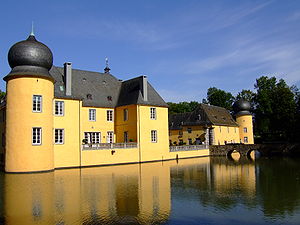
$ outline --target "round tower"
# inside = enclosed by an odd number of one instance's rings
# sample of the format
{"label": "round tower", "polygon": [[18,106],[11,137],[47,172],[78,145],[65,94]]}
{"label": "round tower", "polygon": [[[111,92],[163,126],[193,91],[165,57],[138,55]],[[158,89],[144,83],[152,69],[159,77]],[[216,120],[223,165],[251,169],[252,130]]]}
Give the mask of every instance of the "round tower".
{"label": "round tower", "polygon": [[52,66],[53,60],[53,56],[51,51],[47,46],[36,40],[34,34],[30,34],[27,40],[21,41],[13,45],[8,52],[8,60],[9,64],[12,69],[10,73],[3,78],[6,82],[6,89],[7,93],[6,98],[6,138],[5,172],[25,172],[48,171],[54,169],[53,137],[53,122],[52,107],[54,95],[54,81],[49,72]]}
{"label": "round tower", "polygon": [[249,110],[250,110],[251,106],[249,102],[243,99],[240,99],[233,104],[234,114],[236,118],[236,122],[237,122],[239,126],[240,142],[246,144],[254,144],[253,132],[253,128],[252,115]]}

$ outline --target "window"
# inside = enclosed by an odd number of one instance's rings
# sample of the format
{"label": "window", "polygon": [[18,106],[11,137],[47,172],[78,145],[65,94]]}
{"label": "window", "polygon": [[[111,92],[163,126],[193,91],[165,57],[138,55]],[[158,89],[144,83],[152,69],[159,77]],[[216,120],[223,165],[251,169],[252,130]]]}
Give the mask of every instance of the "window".
{"label": "window", "polygon": [[243,129],[245,134],[246,132],[247,134],[247,127],[245,127]]}
{"label": "window", "polygon": [[127,143],[128,141],[128,132],[126,130],[124,133],[124,142]]}
{"label": "window", "polygon": [[101,143],[101,138],[100,140],[101,134],[100,132],[85,132],[84,135],[85,135],[85,139],[86,143],[93,144]]}
{"label": "window", "polygon": [[32,145],[41,145],[42,143],[42,128],[40,127],[33,127],[32,130]]}
{"label": "window", "polygon": [[192,139],[190,138],[188,139],[189,145],[192,145]]}
{"label": "window", "polygon": [[55,144],[64,144],[64,129],[55,129],[55,136],[54,134],[55,138]]}
{"label": "window", "polygon": [[150,108],[150,119],[156,120],[156,108]]}
{"label": "window", "polygon": [[151,141],[152,143],[156,143],[157,141],[157,131],[155,130],[151,130]]}
{"label": "window", "polygon": [[192,133],[192,128],[187,128],[188,133]]}
{"label": "window", "polygon": [[42,112],[42,96],[40,95],[33,95],[33,112]]}
{"label": "window", "polygon": [[248,137],[244,137],[244,143],[248,143]]}
{"label": "window", "polygon": [[96,109],[89,109],[89,121],[96,121]]}
{"label": "window", "polygon": [[113,121],[113,110],[107,110],[107,121]]}
{"label": "window", "polygon": [[64,114],[64,101],[55,101],[55,115],[59,116],[63,116]]}
{"label": "window", "polygon": [[128,119],[128,109],[124,109],[123,111],[124,121],[127,121]]}
{"label": "window", "polygon": [[108,131],[107,134],[107,143],[113,143],[113,131]]}

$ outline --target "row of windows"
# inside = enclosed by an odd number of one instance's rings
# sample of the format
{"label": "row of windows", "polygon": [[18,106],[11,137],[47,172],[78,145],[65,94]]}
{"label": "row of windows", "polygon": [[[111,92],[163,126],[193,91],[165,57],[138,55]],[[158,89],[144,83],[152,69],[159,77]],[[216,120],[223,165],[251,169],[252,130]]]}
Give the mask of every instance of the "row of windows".
{"label": "row of windows", "polygon": [[[33,95],[33,112],[42,112],[42,96],[40,95]],[[57,116],[63,116],[64,114],[64,101],[55,101],[54,108],[54,114]],[[96,121],[96,109],[89,109],[89,120],[92,121]],[[150,108],[150,119],[156,120],[156,108]],[[107,110],[107,121],[113,121],[113,110]],[[128,109],[124,109],[123,113],[123,117],[124,121],[127,121],[128,119]]]}
{"label": "row of windows", "polygon": [[[99,132],[84,132],[84,140],[85,144],[91,143],[95,144],[97,143],[101,143],[101,133]],[[41,145],[42,143],[42,128],[40,127],[33,127],[32,130],[32,145]],[[64,144],[64,138],[65,134],[64,133],[64,129],[55,129],[54,132],[54,143],[57,144]],[[107,134],[107,143],[113,143],[114,132],[112,131],[108,131]],[[151,130],[151,142],[156,143],[157,141],[157,130]],[[128,131],[124,132],[124,142],[128,142]]]}

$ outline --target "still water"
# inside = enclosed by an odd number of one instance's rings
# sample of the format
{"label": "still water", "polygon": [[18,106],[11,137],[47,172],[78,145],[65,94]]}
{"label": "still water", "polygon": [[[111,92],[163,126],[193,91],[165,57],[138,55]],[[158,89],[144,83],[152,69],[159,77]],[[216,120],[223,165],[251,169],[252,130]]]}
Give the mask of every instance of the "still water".
{"label": "still water", "polygon": [[258,159],[254,161],[248,159],[230,160],[225,158],[205,157],[193,159],[144,164],[61,170],[49,173],[27,174],[2,174],[0,179],[1,191],[0,201],[1,205],[1,224],[17,225],[24,224],[55,224],[59,225],[78,224],[216,224],[232,225],[239,224],[300,224],[300,159],[284,158]]}

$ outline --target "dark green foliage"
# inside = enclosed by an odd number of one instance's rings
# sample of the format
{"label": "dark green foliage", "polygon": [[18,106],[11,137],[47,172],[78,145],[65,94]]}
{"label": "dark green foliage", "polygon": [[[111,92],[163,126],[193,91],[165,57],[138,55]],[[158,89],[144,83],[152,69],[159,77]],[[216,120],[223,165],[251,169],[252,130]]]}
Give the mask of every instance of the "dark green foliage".
{"label": "dark green foliage", "polygon": [[219,106],[225,108],[229,110],[232,110],[232,104],[233,104],[235,99],[231,93],[217,88],[215,87],[210,87],[207,92],[207,102],[212,105]]}
{"label": "dark green foliage", "polygon": [[196,108],[199,104],[199,103],[195,101],[190,101],[192,102],[184,102],[174,103],[170,102],[166,103],[169,105],[169,113],[171,114],[178,113],[191,112],[196,109]]}
{"label": "dark green foliage", "polygon": [[297,114],[296,109],[297,109],[295,92],[294,94],[293,90],[296,87],[289,87],[282,78],[277,82],[275,77],[268,78],[267,76],[263,76],[256,80],[255,88],[257,92],[254,99],[255,105],[255,133],[261,136],[266,140],[279,141],[286,141],[295,139],[294,134],[296,131],[296,120]]}
{"label": "dark green foliage", "polygon": [[0,89],[0,99],[2,99],[6,94],[6,92],[2,92]]}

